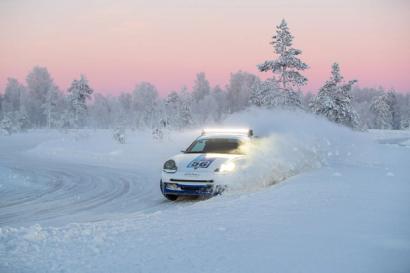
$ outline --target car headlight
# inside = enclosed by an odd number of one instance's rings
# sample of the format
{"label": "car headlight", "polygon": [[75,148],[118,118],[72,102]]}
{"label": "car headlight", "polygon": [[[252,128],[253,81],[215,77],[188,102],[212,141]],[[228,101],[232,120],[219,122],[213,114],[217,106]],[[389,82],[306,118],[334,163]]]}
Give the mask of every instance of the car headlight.
{"label": "car headlight", "polygon": [[177,171],[177,167],[175,161],[173,160],[168,160],[164,163],[163,170],[164,171],[168,173],[175,173]]}
{"label": "car headlight", "polygon": [[219,172],[230,172],[234,171],[236,167],[235,163],[230,161],[230,162],[223,163],[220,167],[219,170]]}

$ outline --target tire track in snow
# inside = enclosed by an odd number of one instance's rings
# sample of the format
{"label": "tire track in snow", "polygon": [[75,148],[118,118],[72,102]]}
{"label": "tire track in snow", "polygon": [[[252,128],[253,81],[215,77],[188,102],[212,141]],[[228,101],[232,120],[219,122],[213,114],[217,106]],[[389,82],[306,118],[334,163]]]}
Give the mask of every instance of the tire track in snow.
{"label": "tire track in snow", "polygon": [[[0,164],[7,167],[18,174],[18,178],[27,178],[21,191],[17,192],[9,191],[10,186],[0,190],[0,226],[28,225],[38,223],[63,224],[73,222],[86,222],[103,220],[121,216],[131,216],[137,212],[147,213],[166,207],[168,202],[164,202],[159,192],[157,183],[149,183],[149,179],[140,176],[137,171],[126,169],[51,161],[27,158],[13,160],[9,158],[5,160],[0,158]],[[146,184],[140,185],[144,180],[148,180]],[[6,183],[16,182],[12,179]]]}

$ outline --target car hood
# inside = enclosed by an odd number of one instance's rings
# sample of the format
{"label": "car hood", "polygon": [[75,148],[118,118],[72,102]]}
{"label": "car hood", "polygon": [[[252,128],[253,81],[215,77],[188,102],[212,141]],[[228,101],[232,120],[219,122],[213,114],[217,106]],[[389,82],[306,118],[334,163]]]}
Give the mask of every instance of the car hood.
{"label": "car hood", "polygon": [[182,154],[178,154],[172,158],[176,163],[178,171],[185,172],[214,172],[218,168],[224,163],[231,160],[235,161],[239,159],[244,157],[244,155],[232,154],[209,154],[187,153]]}

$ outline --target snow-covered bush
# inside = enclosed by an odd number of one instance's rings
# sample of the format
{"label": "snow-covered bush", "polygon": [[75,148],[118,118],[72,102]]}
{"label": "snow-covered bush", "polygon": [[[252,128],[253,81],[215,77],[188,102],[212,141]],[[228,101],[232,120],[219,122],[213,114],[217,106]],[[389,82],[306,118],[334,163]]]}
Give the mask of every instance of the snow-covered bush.
{"label": "snow-covered bush", "polygon": [[158,128],[154,128],[152,132],[152,136],[154,140],[158,140],[159,141],[163,140],[164,135],[162,130]]}
{"label": "snow-covered bush", "polygon": [[125,144],[126,139],[125,135],[125,131],[124,127],[116,127],[118,128],[114,129],[113,137],[117,142],[121,144]]}
{"label": "snow-covered bush", "polygon": [[3,135],[10,135],[16,131],[16,130],[15,126],[14,126],[12,121],[8,115],[7,115],[3,117],[1,121],[0,119],[0,134]]}

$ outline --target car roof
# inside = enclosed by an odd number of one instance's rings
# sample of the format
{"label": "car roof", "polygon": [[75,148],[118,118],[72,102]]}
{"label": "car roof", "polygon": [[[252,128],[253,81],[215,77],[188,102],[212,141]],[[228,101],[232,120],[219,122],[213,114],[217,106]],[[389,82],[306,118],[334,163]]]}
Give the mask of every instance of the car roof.
{"label": "car roof", "polygon": [[223,133],[225,134],[211,134],[203,135],[198,137],[197,140],[208,139],[231,139],[242,140],[246,140],[250,138],[246,135],[242,134],[229,134]]}

